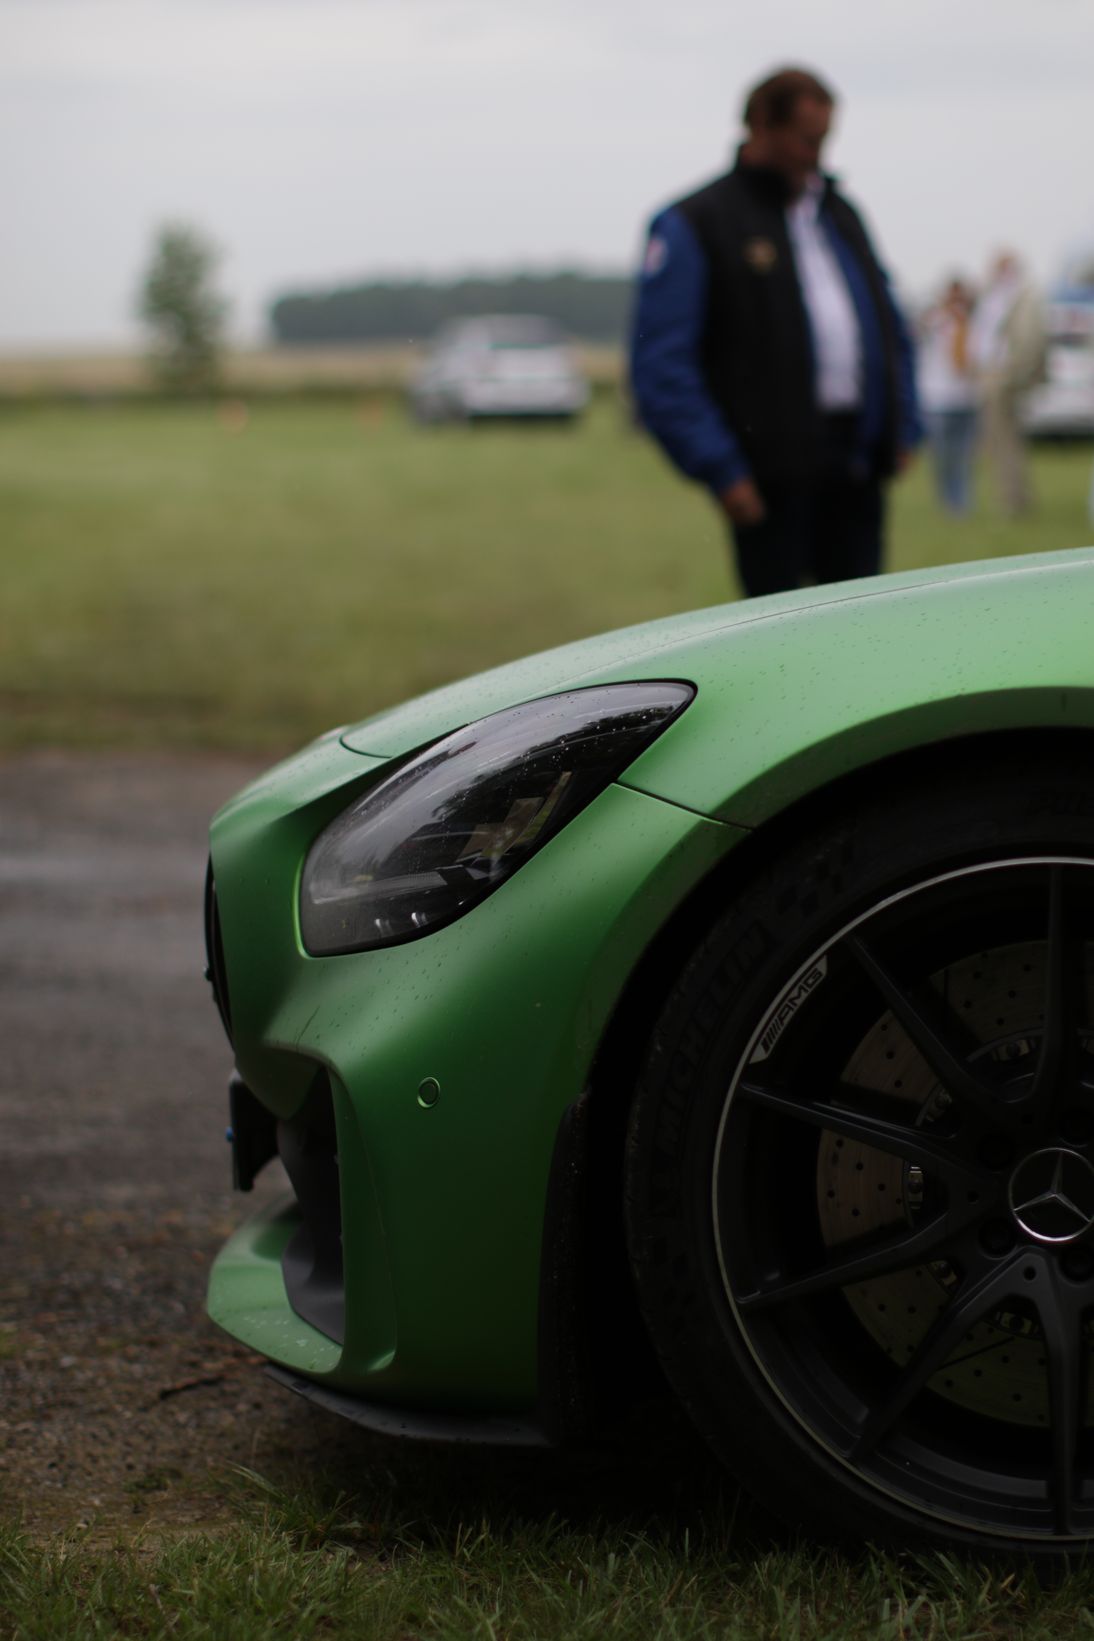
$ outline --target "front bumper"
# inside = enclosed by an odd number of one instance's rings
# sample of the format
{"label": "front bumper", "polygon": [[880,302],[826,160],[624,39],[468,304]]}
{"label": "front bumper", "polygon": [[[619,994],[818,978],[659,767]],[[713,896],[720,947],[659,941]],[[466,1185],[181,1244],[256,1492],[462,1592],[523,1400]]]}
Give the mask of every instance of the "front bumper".
{"label": "front bumper", "polygon": [[513,1417],[482,1415],[455,1415],[397,1407],[332,1390],[326,1386],[271,1365],[266,1370],[273,1380],[326,1411],[334,1413],[378,1434],[438,1443],[541,1448],[553,1445],[552,1438],[534,1421]]}
{"label": "front bumper", "polygon": [[[323,1090],[335,1123],[344,1267],[344,1321],[340,1339],[301,1319],[285,1288],[285,1253],[302,1223],[299,1205],[266,1210],[237,1233],[215,1262],[209,1292],[210,1315],[234,1336],[293,1373],[380,1404],[450,1412],[531,1415],[540,1392],[540,1266],[551,1162],[562,1115],[587,1085],[594,1056],[628,975],[674,908],[744,833],[621,786],[611,786],[496,893],[455,924],[406,945],[316,960],[302,951],[296,917],[300,864],[315,833],[344,805],[376,763],[331,742],[325,744],[311,801],[297,807],[299,783],[262,783],[223,812],[213,827],[213,862],[236,1059],[244,1082],[283,1125],[298,1119]],[[430,1079],[441,1091],[432,1104],[419,1095]]]}
{"label": "front bumper", "polygon": [[583,384],[549,382],[501,383],[476,383],[465,388],[460,396],[463,413],[471,417],[568,417],[578,415],[588,403],[588,390]]}
{"label": "front bumper", "polygon": [[299,1227],[300,1217],[294,1199],[287,1195],[275,1204],[261,1210],[240,1227],[217,1255],[210,1278],[208,1308],[212,1320],[259,1353],[301,1373],[325,1377],[337,1369],[342,1347],[296,1316],[288,1302],[282,1267],[283,1253]]}

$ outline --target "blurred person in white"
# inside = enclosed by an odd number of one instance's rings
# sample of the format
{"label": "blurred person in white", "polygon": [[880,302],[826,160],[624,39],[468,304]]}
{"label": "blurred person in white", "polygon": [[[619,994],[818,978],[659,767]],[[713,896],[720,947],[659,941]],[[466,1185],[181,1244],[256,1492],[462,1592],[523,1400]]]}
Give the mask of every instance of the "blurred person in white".
{"label": "blurred person in white", "polygon": [[1033,503],[1021,418],[1024,394],[1042,378],[1045,362],[1046,336],[1041,301],[1015,253],[1009,251],[998,254],[974,314],[971,338],[973,363],[977,374],[985,445],[995,475],[1004,509],[1011,517],[1028,511]]}
{"label": "blurred person in white", "polygon": [[972,498],[972,469],[978,418],[978,392],[971,351],[973,293],[961,278],[952,278],[921,321],[917,368],[920,403],[924,412],[938,498],[943,508],[958,515],[968,512]]}

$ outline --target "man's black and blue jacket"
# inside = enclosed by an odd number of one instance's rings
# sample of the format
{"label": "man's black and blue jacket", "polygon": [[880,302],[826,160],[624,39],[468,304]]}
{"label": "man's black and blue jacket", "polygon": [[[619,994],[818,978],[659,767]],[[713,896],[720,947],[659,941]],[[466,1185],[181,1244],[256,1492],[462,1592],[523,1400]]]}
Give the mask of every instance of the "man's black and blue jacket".
{"label": "man's black and blue jacket", "polygon": [[[823,446],[814,382],[814,352],[810,320],[797,275],[786,217],[790,196],[783,176],[766,168],[738,163],[734,170],[654,217],[638,288],[631,345],[631,383],[640,419],[684,473],[718,492],[745,477],[753,478],[762,490],[808,481],[817,470]],[[900,452],[912,448],[922,436],[915,396],[913,347],[910,336],[859,216],[827,178],[819,217],[849,289],[858,320],[862,351],[862,398],[853,467],[864,478],[891,475]]]}

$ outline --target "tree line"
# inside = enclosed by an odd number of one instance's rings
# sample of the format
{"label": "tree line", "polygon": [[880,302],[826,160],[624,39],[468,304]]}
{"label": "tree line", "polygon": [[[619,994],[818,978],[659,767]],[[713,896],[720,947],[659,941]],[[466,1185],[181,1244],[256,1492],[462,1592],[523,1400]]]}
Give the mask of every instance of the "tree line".
{"label": "tree line", "polygon": [[[533,313],[554,319],[564,331],[581,340],[618,344],[624,338],[633,294],[630,277],[565,270],[547,274],[519,273],[506,277],[468,276],[446,282],[421,280],[375,281],[341,289],[286,294],[273,302],[269,318],[277,342],[287,345],[387,342],[422,342],[449,320],[486,314]],[[150,336],[149,362],[163,389],[176,393],[215,391],[220,383],[227,304],[217,286],[220,249],[192,225],[175,221],[159,228],[138,294],[138,310]]]}
{"label": "tree line", "polygon": [[278,342],[285,345],[384,342],[419,342],[429,338],[445,321],[484,314],[533,313],[552,318],[570,335],[587,341],[619,343],[626,332],[633,285],[628,276],[562,271],[550,274],[521,273],[508,277],[469,276],[446,282],[421,280],[375,281],[323,291],[285,293],[270,308],[270,325]]}

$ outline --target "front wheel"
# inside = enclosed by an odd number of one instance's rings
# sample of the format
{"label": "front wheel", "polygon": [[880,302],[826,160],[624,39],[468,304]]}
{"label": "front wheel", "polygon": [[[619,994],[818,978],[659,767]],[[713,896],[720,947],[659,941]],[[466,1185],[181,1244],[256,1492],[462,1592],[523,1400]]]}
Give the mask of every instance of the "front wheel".
{"label": "front wheel", "polygon": [[654,1033],[632,1116],[627,1169],[628,1236],[643,1312],[671,1382],[712,1446],[773,1509],[821,1537],[892,1544],[953,1542],[1056,1558],[1094,1535],[1094,783],[1048,761],[1020,773],[990,766],[861,803],[783,853],[728,907],[681,977]]}

